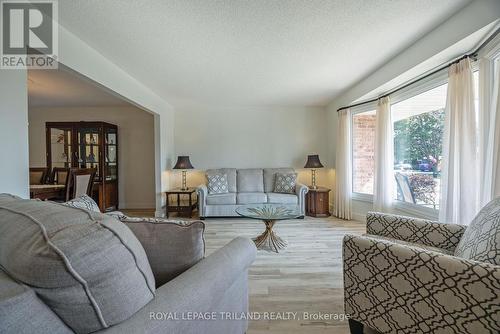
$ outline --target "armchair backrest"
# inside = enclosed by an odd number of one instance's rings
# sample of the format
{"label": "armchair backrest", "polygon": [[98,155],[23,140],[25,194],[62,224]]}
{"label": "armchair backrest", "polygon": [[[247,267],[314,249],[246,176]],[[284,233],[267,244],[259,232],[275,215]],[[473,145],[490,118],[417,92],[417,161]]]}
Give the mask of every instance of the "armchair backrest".
{"label": "armchair backrest", "polygon": [[477,215],[471,223],[466,229],[455,251],[455,256],[477,261],[500,265],[500,196],[486,205]]}

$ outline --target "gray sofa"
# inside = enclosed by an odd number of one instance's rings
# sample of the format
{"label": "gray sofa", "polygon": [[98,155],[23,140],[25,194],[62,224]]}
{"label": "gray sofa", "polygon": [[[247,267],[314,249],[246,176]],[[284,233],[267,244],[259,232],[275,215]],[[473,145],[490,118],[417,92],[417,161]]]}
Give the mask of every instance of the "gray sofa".
{"label": "gray sofa", "polygon": [[[222,311],[237,314],[248,312],[248,269],[256,255],[255,244],[249,239],[237,238],[204,259],[204,224],[200,221],[187,223],[152,220],[124,219],[125,224],[114,217],[83,208],[70,207],[55,203],[20,199],[10,195],[0,194],[0,333],[10,334],[35,333],[193,333],[246,333],[248,323],[243,319],[222,319]],[[200,315],[208,315],[212,318],[200,319]]]}
{"label": "gray sofa", "polygon": [[276,173],[293,173],[295,169],[289,168],[240,169],[230,168],[223,168],[219,169],[211,169],[206,171],[206,175],[217,174],[226,174],[228,179],[228,193],[220,194],[209,194],[206,184],[200,185],[197,189],[199,208],[199,214],[201,219],[208,217],[228,217],[239,216],[235,211],[238,206],[250,204],[280,204],[286,207],[294,207],[298,206],[302,217],[305,215],[305,196],[308,191],[308,187],[302,184],[297,183],[294,194],[277,193],[273,192]]}

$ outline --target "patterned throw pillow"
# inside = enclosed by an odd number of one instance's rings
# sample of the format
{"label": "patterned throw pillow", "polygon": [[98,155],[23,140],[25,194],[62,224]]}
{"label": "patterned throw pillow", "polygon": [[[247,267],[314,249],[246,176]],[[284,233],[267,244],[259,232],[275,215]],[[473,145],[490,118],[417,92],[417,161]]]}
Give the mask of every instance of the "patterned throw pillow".
{"label": "patterned throw pillow", "polygon": [[208,184],[207,186],[209,195],[210,194],[217,194],[228,193],[228,179],[226,174],[214,174],[210,175],[207,175]]}
{"label": "patterned throw pillow", "polygon": [[471,223],[466,229],[455,251],[455,256],[477,261],[490,263],[496,265],[500,265],[500,196],[487,204],[477,215]]}
{"label": "patterned throw pillow", "polygon": [[297,175],[296,173],[277,173],[275,177],[275,183],[274,192],[277,193],[291,193],[291,194],[295,193],[295,191]]}
{"label": "patterned throw pillow", "polygon": [[92,198],[85,194],[73,199],[62,204],[64,205],[77,208],[84,209],[89,210],[87,211],[101,212],[97,204]]}

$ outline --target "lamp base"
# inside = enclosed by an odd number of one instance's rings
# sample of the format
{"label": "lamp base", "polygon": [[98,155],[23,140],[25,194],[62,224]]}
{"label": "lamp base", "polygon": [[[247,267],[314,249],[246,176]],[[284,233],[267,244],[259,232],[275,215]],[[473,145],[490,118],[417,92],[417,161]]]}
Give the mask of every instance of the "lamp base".
{"label": "lamp base", "polygon": [[188,190],[188,188],[186,182],[186,170],[182,170],[182,183],[181,190],[184,191]]}

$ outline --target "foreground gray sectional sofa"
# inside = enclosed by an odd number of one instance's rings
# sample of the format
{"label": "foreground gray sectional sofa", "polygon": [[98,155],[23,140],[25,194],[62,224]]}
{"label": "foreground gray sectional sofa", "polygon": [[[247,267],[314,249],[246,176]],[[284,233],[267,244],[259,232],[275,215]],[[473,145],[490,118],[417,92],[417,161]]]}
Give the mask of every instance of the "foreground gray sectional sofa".
{"label": "foreground gray sectional sofa", "polygon": [[224,194],[209,194],[207,187],[205,184],[199,186],[197,190],[199,206],[199,212],[200,218],[211,217],[233,217],[238,215],[235,211],[238,206],[253,204],[281,204],[286,207],[294,207],[298,206],[302,216],[305,216],[305,196],[308,191],[308,187],[297,182],[294,194],[274,193],[274,185],[276,173],[295,173],[294,169],[290,168],[239,169],[231,168],[221,168],[219,169],[210,169],[206,171],[206,175],[217,174],[223,174],[227,175],[228,185],[229,192]]}
{"label": "foreground gray sectional sofa", "polygon": [[[220,311],[238,314],[248,311],[248,269],[255,257],[256,250],[252,240],[241,238],[236,239],[204,259],[203,221],[184,223],[156,220],[124,219],[125,223],[111,216],[83,208],[75,208],[55,203],[21,199],[10,195],[0,194],[0,334],[42,333],[167,333],[172,334],[227,333],[244,334],[247,328],[247,320],[222,319]],[[212,315],[211,319],[200,319],[200,315]]]}

